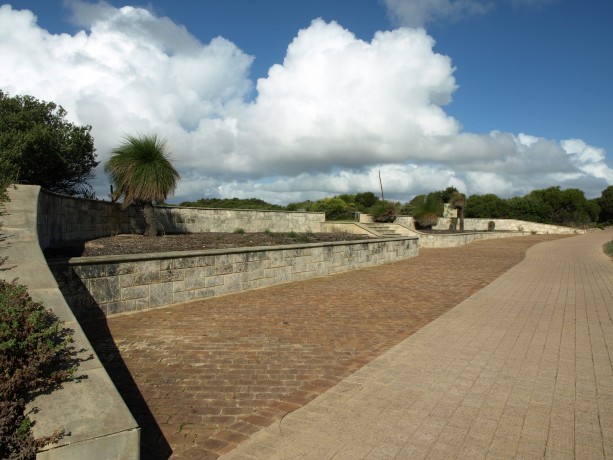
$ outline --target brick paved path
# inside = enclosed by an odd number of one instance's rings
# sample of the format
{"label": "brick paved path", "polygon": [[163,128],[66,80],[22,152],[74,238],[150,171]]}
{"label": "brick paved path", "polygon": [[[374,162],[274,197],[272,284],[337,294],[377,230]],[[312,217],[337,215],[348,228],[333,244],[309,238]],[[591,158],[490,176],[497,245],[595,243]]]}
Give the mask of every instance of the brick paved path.
{"label": "brick paved path", "polygon": [[530,249],[526,259],[489,285],[304,407],[290,414],[230,453],[226,459],[281,458],[339,459],[380,458],[415,459],[427,458],[440,459],[518,458],[585,459],[613,458],[613,320],[613,262],[602,253],[602,244],[613,237],[611,230],[541,244]]}
{"label": "brick paved path", "polygon": [[[147,458],[213,458],[232,449],[258,431],[274,422],[272,434],[285,414],[303,406],[477,291],[522,260],[528,246],[557,237],[537,235],[479,242],[455,249],[422,249],[419,257],[388,265],[140,313],[113,317],[106,323],[91,323],[85,328],[97,351],[142,429],[142,449]],[[431,363],[419,355],[412,370],[404,363],[386,374],[377,388],[415,401],[416,407],[410,411],[386,407],[395,418],[389,434],[400,437],[388,448],[404,447],[400,438],[409,436],[424,416],[428,423],[436,423],[423,415],[436,408],[435,412],[454,412],[454,402],[477,417],[476,404],[490,386],[481,380],[483,362],[466,354],[476,346],[469,340],[469,351],[457,347],[460,354],[452,366],[461,378],[462,388],[470,394],[474,404],[460,404],[452,389],[442,406],[436,404],[454,378],[451,374],[435,386],[441,391],[434,395],[425,392],[425,383],[406,385],[421,375],[435,376],[447,364]],[[326,394],[326,402],[304,412],[294,412],[283,419],[283,434],[300,421],[330,407],[332,401],[348,399],[344,392],[361,386],[361,372]],[[449,346],[449,353],[455,353],[456,347],[471,337],[467,327],[442,331],[427,348],[439,351]],[[335,421],[348,426],[349,418],[367,427],[378,409],[353,405],[360,415],[341,411]],[[321,445],[322,451],[313,451],[312,458],[330,457],[337,450],[346,448],[344,440],[333,448],[308,437],[308,450]],[[376,400],[384,395],[363,392]],[[469,386],[471,376],[478,380],[475,387]],[[351,442],[364,454],[362,443]],[[474,333],[486,340],[482,329]],[[378,369],[384,359],[368,369]],[[480,350],[477,359],[486,359]],[[458,339],[451,345],[445,339]]]}

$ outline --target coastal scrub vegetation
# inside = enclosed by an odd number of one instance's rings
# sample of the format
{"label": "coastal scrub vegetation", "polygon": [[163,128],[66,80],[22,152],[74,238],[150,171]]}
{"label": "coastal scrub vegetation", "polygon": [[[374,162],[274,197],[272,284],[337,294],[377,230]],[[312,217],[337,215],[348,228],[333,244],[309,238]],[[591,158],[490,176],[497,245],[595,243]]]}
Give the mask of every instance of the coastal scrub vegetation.
{"label": "coastal scrub vegetation", "polygon": [[97,164],[93,138],[91,134],[91,126],[79,126],[66,120],[67,112],[61,107],[52,102],[41,101],[31,96],[11,96],[0,89],[0,167],[3,176],[10,176],[13,182],[38,185],[48,190],[72,196],[93,197],[94,193],[88,182]]}
{"label": "coastal scrub vegetation", "polygon": [[[530,221],[547,224],[582,227],[613,224],[613,186],[607,187],[598,198],[588,200],[580,189],[562,189],[558,186],[533,191],[526,195],[507,198],[501,198],[494,194],[472,195],[467,197],[454,187],[419,195],[404,204],[396,201],[383,201],[370,191],[354,194],[343,194],[318,200],[309,200],[291,203],[286,206],[271,204],[256,198],[241,199],[203,198],[194,202],[182,202],[181,206],[196,206],[200,207],[325,212],[327,220],[354,220],[356,212],[367,213],[376,217],[383,208],[386,212],[393,207],[395,214],[414,216],[418,226],[426,228],[436,225],[439,218],[443,217],[444,205],[448,203],[466,218],[480,218],[489,219],[504,218]],[[461,228],[463,219],[459,218],[458,222]]]}

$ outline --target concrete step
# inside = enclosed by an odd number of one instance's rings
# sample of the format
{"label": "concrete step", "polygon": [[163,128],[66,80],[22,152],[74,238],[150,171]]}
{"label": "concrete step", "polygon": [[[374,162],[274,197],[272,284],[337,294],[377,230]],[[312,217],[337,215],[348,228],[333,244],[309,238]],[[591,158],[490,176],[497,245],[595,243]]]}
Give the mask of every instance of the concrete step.
{"label": "concrete step", "polygon": [[388,224],[382,223],[366,223],[364,225],[381,235],[386,237],[390,237],[403,236],[396,231],[393,227]]}

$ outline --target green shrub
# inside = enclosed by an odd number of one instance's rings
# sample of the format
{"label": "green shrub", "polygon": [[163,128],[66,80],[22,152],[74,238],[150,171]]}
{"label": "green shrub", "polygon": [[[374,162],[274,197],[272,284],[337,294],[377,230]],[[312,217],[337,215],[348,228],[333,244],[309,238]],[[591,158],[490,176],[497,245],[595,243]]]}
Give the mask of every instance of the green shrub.
{"label": "green shrub", "polygon": [[43,306],[32,300],[24,286],[0,280],[0,458],[35,458],[38,447],[61,438],[63,433],[58,431],[43,438],[35,440],[31,432],[31,422],[25,414],[26,405],[39,392],[51,390],[61,383],[72,378],[75,368],[73,364],[72,331],[62,327],[57,317]]}
{"label": "green shrub", "polygon": [[324,212],[326,220],[345,220],[354,218],[355,208],[347,203],[342,199],[337,197],[327,198],[314,202],[309,210],[312,212]]}
{"label": "green shrub", "polygon": [[495,230],[495,222],[493,221],[489,221],[488,224],[488,231],[490,231],[490,232]]}
{"label": "green shrub", "polygon": [[236,228],[233,233],[236,234],[245,234],[245,230],[241,228]]}
{"label": "green shrub", "polygon": [[398,204],[393,202],[387,201],[379,201],[370,208],[369,214],[375,222],[392,222],[394,221],[398,211]]}
{"label": "green shrub", "polygon": [[430,227],[435,226],[438,222],[438,217],[442,215],[444,206],[442,198],[441,199],[442,192],[434,192],[427,195],[420,195],[416,197],[409,203],[413,217],[419,227]]}

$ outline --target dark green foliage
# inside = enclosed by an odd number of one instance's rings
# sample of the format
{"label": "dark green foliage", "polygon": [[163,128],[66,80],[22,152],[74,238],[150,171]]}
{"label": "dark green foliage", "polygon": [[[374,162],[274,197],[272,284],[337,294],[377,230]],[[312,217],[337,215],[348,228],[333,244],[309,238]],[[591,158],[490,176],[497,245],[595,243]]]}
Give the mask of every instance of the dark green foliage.
{"label": "dark green foliage", "polygon": [[445,203],[450,203],[451,200],[454,195],[459,193],[459,192],[455,187],[451,186],[449,187],[448,187],[444,190],[440,192],[441,198],[444,204]]}
{"label": "dark green foliage", "polygon": [[379,198],[372,192],[362,192],[364,193],[359,193],[355,195],[355,202],[356,206],[360,212],[364,212],[370,208],[378,202]]}
{"label": "dark green foliage", "polygon": [[141,135],[137,136],[127,136],[122,144],[113,150],[113,154],[105,163],[104,168],[116,188],[113,199],[123,198],[122,209],[134,204],[141,205],[146,224],[145,236],[156,236],[160,234],[153,206],[153,202],[163,202],[175,189],[180,176],[172,164],[170,158],[170,154],[165,141],[156,135]]}
{"label": "dark green foliage", "polygon": [[411,214],[415,219],[416,223],[421,227],[431,227],[436,225],[438,221],[438,217],[443,215],[444,203],[442,199],[442,192],[433,192],[427,195],[417,195],[409,204]]}
{"label": "dark green foliage", "polygon": [[202,198],[193,202],[185,201],[179,204],[180,206],[193,207],[213,208],[232,209],[244,209],[267,210],[284,210],[283,206],[271,204],[257,198],[249,198],[245,199],[233,198]]}
{"label": "dark green foliage", "polygon": [[370,208],[369,212],[371,216],[375,222],[393,222],[398,212],[399,207],[399,203],[396,203],[388,201],[378,201]]}
{"label": "dark green foliage", "polygon": [[465,217],[470,218],[506,218],[509,213],[509,206],[508,201],[500,198],[494,194],[486,194],[484,195],[473,195],[468,198],[466,202],[465,213]]}
{"label": "dark green foliage", "polygon": [[337,196],[346,203],[350,205],[354,205],[355,203],[355,195],[349,194],[342,194]]}
{"label": "dark green foliage", "polygon": [[30,96],[16,96],[12,97],[0,90],[0,174],[15,181],[39,185],[48,190],[69,195],[93,197],[93,191],[87,182],[91,177],[92,171],[97,165],[93,138],[90,133],[91,126],[78,126],[65,120],[66,110],[52,102],[40,101]]}
{"label": "dark green foliage", "polygon": [[57,432],[42,439],[34,440],[30,429],[31,423],[28,417],[24,415],[26,405],[37,392],[46,391],[71,378],[74,372],[72,365],[72,331],[63,328],[55,315],[38,303],[32,301],[24,286],[0,280],[0,454],[0,458],[34,458],[38,447],[58,439],[63,433]]}
{"label": "dark green foliage", "polygon": [[313,206],[314,202],[310,200],[305,200],[307,201],[293,203],[289,203],[286,207],[285,209],[288,211],[310,211],[311,207]]}
{"label": "dark green foliage", "polygon": [[596,200],[597,205],[600,207],[600,212],[599,221],[603,223],[613,223],[613,184],[602,191],[601,197]]}
{"label": "dark green foliage", "polygon": [[559,186],[534,191],[522,197],[513,197],[509,199],[502,199],[493,194],[481,195],[474,195],[468,198],[466,205],[466,217],[483,218],[507,218],[558,225],[573,226],[587,226],[597,221],[600,213],[599,200],[587,200],[580,189],[571,189],[561,190]]}
{"label": "dark green foliage", "polygon": [[595,209],[589,204],[584,195],[583,191],[576,189],[570,189],[562,190],[558,186],[540,190],[536,190],[527,195],[526,197],[534,200],[540,204],[540,214],[539,218],[544,222],[562,225],[586,225],[598,218],[599,209]]}
{"label": "dark green foliage", "polygon": [[327,198],[314,202],[309,210],[313,212],[324,212],[326,216],[326,220],[340,220],[353,219],[355,215],[355,208],[351,205],[347,204],[345,201],[338,197],[331,198]]}

